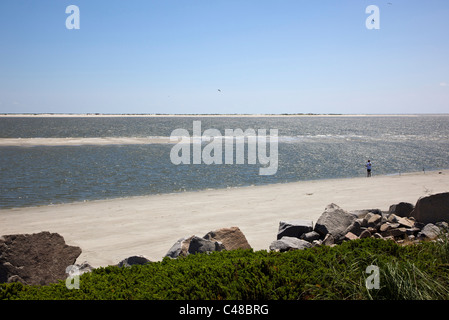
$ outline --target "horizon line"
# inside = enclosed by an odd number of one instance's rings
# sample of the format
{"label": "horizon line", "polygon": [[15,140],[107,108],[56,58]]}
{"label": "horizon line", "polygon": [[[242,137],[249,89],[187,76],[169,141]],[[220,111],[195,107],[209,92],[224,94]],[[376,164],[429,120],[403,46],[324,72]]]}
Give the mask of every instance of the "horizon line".
{"label": "horizon line", "polygon": [[364,113],[359,114],[351,113],[280,113],[206,113],[99,113],[95,112],[87,113],[72,113],[44,112],[40,113],[34,112],[12,113],[4,112],[6,113],[0,113],[0,116],[153,116],[157,117],[166,116],[237,116],[279,116],[409,116],[432,115],[449,115],[449,113],[372,113],[374,114]]}

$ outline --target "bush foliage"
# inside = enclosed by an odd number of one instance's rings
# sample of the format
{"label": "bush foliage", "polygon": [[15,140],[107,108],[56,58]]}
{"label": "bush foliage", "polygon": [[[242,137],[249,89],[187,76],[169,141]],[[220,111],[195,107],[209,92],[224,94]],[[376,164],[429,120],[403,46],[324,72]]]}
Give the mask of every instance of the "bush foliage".
{"label": "bush foliage", "polygon": [[[275,252],[244,250],[225,251],[208,254],[198,254],[176,259],[165,258],[159,262],[152,262],[145,265],[122,268],[111,266],[97,269],[80,277],[80,289],[66,289],[65,281],[46,286],[28,286],[18,283],[0,284],[0,299],[103,299],[110,300],[125,299],[178,300],[182,299],[197,300],[239,300],[356,299],[449,299],[449,248],[447,239],[405,246],[401,246],[392,241],[369,239],[349,241],[334,247],[322,246],[309,249],[292,251],[281,253]],[[365,269],[371,265],[378,266],[380,271],[380,289],[366,289],[365,282],[368,276]]]}

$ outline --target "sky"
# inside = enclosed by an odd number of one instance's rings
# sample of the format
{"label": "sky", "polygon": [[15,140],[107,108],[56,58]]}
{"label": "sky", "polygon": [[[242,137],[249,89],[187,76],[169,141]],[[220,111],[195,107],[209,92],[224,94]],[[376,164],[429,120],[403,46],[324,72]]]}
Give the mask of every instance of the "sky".
{"label": "sky", "polygon": [[[320,1],[288,0],[61,0],[0,0],[0,113],[79,113],[242,114],[325,113],[350,114],[386,114],[449,113],[449,0],[417,0],[324,0]],[[68,29],[65,22],[74,23],[72,12],[65,9],[72,4],[79,8],[79,29]],[[378,7],[379,13],[375,20],[365,11],[370,4]],[[366,20],[380,28],[367,29]]]}

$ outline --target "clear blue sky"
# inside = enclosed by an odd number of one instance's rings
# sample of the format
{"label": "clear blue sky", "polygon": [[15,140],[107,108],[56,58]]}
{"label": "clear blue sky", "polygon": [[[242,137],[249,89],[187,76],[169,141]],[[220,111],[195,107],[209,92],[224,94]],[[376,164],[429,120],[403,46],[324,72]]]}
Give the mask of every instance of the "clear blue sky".
{"label": "clear blue sky", "polygon": [[[0,0],[0,113],[303,113],[449,113],[449,0],[416,0],[324,0],[320,1],[286,0],[69,0]],[[66,7],[73,4],[80,8],[80,30],[66,29]],[[380,8],[380,30],[368,30],[364,23],[369,16],[364,9],[371,4]]]}

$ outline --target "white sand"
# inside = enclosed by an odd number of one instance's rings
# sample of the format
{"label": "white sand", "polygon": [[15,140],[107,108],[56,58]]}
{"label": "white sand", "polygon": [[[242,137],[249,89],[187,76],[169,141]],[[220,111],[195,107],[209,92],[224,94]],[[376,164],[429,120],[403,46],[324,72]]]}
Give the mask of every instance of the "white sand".
{"label": "white sand", "polygon": [[315,223],[328,203],[335,203],[348,211],[360,209],[376,208],[387,211],[390,205],[403,201],[415,204],[418,198],[426,195],[449,191],[449,176],[447,170],[440,173],[436,172],[417,173],[392,176],[379,176],[344,179],[311,181],[263,186],[158,195],[120,199],[95,201],[58,205],[0,210],[0,235],[46,231],[56,232],[62,235],[68,244],[80,246],[83,251],[77,262],[87,261],[95,267],[115,264],[127,257],[134,255],[142,255],[153,261],[161,260],[171,246],[180,238],[193,235],[203,236],[209,231],[224,227],[238,226],[246,236],[249,243],[255,250],[268,249],[270,243],[276,239],[279,220],[308,219]]}

